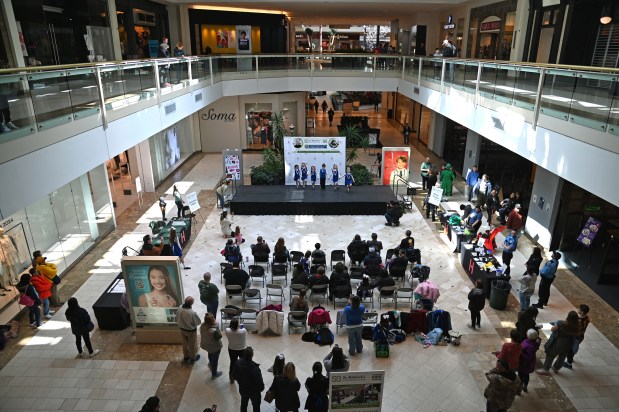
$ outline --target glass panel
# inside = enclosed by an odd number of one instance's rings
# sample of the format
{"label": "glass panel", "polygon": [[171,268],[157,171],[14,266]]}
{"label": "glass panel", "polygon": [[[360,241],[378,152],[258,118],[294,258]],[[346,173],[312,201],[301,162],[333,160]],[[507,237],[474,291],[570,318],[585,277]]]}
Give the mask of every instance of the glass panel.
{"label": "glass panel", "polygon": [[549,70],[546,73],[542,90],[541,107],[540,112],[550,116],[568,120],[570,109],[573,100],[573,93],[576,82],[576,73],[572,72],[556,70]]}
{"label": "glass panel", "polygon": [[209,59],[201,57],[191,61],[192,79],[195,80],[202,81],[208,78],[210,73],[209,64]]}
{"label": "glass panel", "polygon": [[23,76],[13,76],[9,75],[0,77],[0,122],[0,143],[1,143],[33,133],[35,120],[28,84]]}
{"label": "glass panel", "polygon": [[50,195],[46,196],[26,207],[26,214],[33,241],[33,250],[40,250],[44,252],[47,257],[49,262],[56,264],[60,271],[66,267],[63,256],[63,252],[59,238],[58,230],[50,202]]}
{"label": "glass panel", "polygon": [[476,89],[477,78],[478,72],[478,62],[468,62],[463,68],[465,72],[463,76],[463,88],[466,92],[475,93]]}
{"label": "glass panel", "polygon": [[55,125],[65,123],[71,121],[72,117],[71,101],[69,93],[69,86],[66,80],[66,71],[50,71],[52,72],[33,73],[28,75],[28,81],[31,92],[32,99],[36,121],[39,129],[55,127]]}
{"label": "glass panel", "polygon": [[502,102],[510,104],[512,103],[515,90],[515,83],[517,74],[513,66],[505,65],[499,65],[497,71],[496,83],[495,92],[495,99]]}
{"label": "glass panel", "polygon": [[424,58],[422,64],[422,69],[421,78],[436,83],[440,83],[442,72],[442,66],[443,60],[438,58]]}
{"label": "glass panel", "polygon": [[79,69],[75,70],[71,70],[67,72],[67,79],[73,114],[73,118],[77,119],[97,114],[100,112],[99,97],[99,93],[97,87],[97,82],[94,69]]}
{"label": "glass panel", "polygon": [[149,140],[153,173],[155,186],[169,175],[186,159],[193,153],[194,149],[193,137],[190,131],[190,117],[187,117],[169,128],[151,137]]}
{"label": "glass panel", "polygon": [[110,203],[109,188],[107,180],[107,175],[105,165],[100,165],[88,172],[88,178],[95,217],[100,234],[104,233],[114,227],[112,207]]}
{"label": "glass panel", "polygon": [[480,94],[485,97],[494,98],[495,89],[497,73],[497,67],[495,64],[491,64],[484,63],[482,66],[479,88]]}
{"label": "glass panel", "polygon": [[614,75],[598,73],[582,73],[577,77],[570,114],[570,121],[602,131],[606,131],[606,124],[608,120],[613,99],[613,92],[617,86],[617,79]]}
{"label": "glass panel", "polygon": [[83,245],[84,239],[81,233],[79,226],[78,218],[70,184],[67,184],[50,194],[51,205],[57,228],[66,265],[68,266],[78,258],[84,251]]}
{"label": "glass panel", "polygon": [[189,60],[181,60],[170,64],[170,73],[171,83],[176,84],[181,84],[185,86],[188,79],[188,68]]}
{"label": "glass panel", "polygon": [[457,89],[463,90],[465,86],[465,79],[467,68],[466,62],[462,61],[453,61],[454,66],[454,70],[453,87]]}
{"label": "glass panel", "polygon": [[87,175],[84,174],[70,183],[79,228],[79,232],[73,234],[73,240],[76,244],[81,243],[84,251],[90,247],[99,236],[99,233],[96,220],[93,202],[90,192]]}
{"label": "glass panel", "polygon": [[534,110],[537,93],[537,88],[539,83],[540,69],[536,68],[524,68],[520,67],[517,71],[517,77],[514,84],[514,105],[525,108],[529,110]]}

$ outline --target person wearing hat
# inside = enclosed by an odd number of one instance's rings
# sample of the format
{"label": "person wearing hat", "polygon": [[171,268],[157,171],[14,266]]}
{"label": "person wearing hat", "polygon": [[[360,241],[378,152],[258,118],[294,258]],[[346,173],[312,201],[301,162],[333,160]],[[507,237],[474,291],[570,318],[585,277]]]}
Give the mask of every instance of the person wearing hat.
{"label": "person wearing hat", "polygon": [[543,307],[548,305],[548,303],[550,292],[550,287],[556,276],[556,272],[558,268],[559,261],[562,255],[557,251],[552,251],[551,260],[548,261],[540,271],[540,282],[538,292],[538,303],[531,305],[543,310]]}
{"label": "person wearing hat", "polygon": [[58,297],[57,285],[59,282],[58,278],[55,283],[54,280],[57,276],[58,271],[55,264],[46,262],[46,257],[42,256],[38,256],[36,260],[37,264],[36,270],[41,274],[50,280],[53,284],[51,291],[50,304],[55,307],[60,306],[65,302],[61,302],[59,296]]}
{"label": "person wearing hat", "polygon": [[[143,237],[143,241],[142,254],[145,256],[160,256],[163,248],[163,245],[161,244],[158,246],[152,244],[152,240],[151,236],[147,234]],[[161,240],[161,235],[160,238]]]}
{"label": "person wearing hat", "polygon": [[452,196],[452,192],[453,184],[456,178],[455,173],[451,169],[451,164],[447,163],[444,170],[440,173],[441,187],[443,190],[443,196],[447,198]]}
{"label": "person wearing hat", "polygon": [[509,214],[507,219],[506,226],[508,229],[516,231],[518,235],[521,229],[522,229],[523,221],[522,215],[520,214],[521,204],[516,204],[513,210]]}

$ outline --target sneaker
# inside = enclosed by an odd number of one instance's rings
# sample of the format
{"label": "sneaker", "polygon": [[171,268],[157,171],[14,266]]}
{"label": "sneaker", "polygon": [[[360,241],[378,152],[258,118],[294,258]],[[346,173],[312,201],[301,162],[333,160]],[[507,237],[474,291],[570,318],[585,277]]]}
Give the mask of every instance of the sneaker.
{"label": "sneaker", "polygon": [[78,355],[79,358],[83,358],[84,355],[83,352],[79,352]]}
{"label": "sneaker", "polygon": [[469,324],[465,325],[469,328],[473,329],[474,331],[475,329],[475,325]]}
{"label": "sneaker", "polygon": [[53,317],[52,314],[48,314],[44,316],[46,319],[51,319]]}
{"label": "sneaker", "polygon": [[98,349],[95,349],[89,356],[92,360],[98,353],[99,355],[100,350]]}
{"label": "sneaker", "polygon": [[222,371],[218,371],[213,375],[212,375],[211,379],[215,379],[221,376],[222,376],[223,372]]}
{"label": "sneaker", "polygon": [[55,311],[49,310],[48,313],[50,315],[54,315],[55,313]]}
{"label": "sneaker", "polygon": [[3,133],[13,131],[9,128],[4,124],[3,124],[1,125],[0,126],[0,132]]}
{"label": "sneaker", "polygon": [[188,270],[192,268],[190,267],[187,266],[183,267],[183,269]]}
{"label": "sneaker", "polygon": [[551,375],[550,372],[542,368],[538,369],[535,372],[540,375],[549,376]]}
{"label": "sneaker", "polygon": [[567,362],[564,362],[563,366],[571,370],[573,368],[572,364],[566,361]]}
{"label": "sneaker", "polygon": [[35,327],[36,326],[36,322],[32,322],[34,323],[30,323],[31,328],[32,327]]}
{"label": "sneaker", "polygon": [[527,385],[523,385],[522,387],[522,391],[526,393],[528,392],[527,387]]}
{"label": "sneaker", "polygon": [[19,127],[15,125],[15,124],[11,122],[7,122],[6,124],[5,122],[5,126],[12,130],[17,130],[18,128]]}

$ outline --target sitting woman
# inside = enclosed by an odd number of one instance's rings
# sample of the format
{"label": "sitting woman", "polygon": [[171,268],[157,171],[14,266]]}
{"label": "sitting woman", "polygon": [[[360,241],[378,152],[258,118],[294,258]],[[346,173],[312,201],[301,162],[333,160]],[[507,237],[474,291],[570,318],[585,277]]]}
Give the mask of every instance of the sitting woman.
{"label": "sitting woman", "polygon": [[308,285],[308,281],[309,281],[307,272],[304,269],[302,264],[300,263],[296,263],[293,269],[291,284],[297,284]]}
{"label": "sitting woman", "polygon": [[229,239],[226,244],[222,252],[222,254],[228,262],[233,263],[237,263],[241,261],[242,257],[239,246],[231,239]]}
{"label": "sitting woman", "polygon": [[315,274],[310,277],[308,283],[309,288],[311,288],[316,285],[328,285],[329,283],[329,279],[325,274],[325,268],[322,266],[320,266]]}
{"label": "sitting woman", "polygon": [[415,299],[425,299],[430,300],[436,303],[436,302],[440,296],[440,291],[438,286],[429,280],[425,280],[418,285],[414,292]]}
{"label": "sitting woman", "polygon": [[236,242],[237,245],[241,245],[240,244],[245,242],[245,240],[241,232],[240,226],[236,226],[234,233],[234,235]]}
{"label": "sitting woman", "polygon": [[235,237],[235,234],[231,227],[232,223],[228,218],[228,213],[229,212],[225,211],[221,213],[220,218],[220,225],[221,231],[224,237],[224,238]]}
{"label": "sitting woman", "polygon": [[350,277],[343,263],[339,261],[335,266],[334,270],[331,275],[329,285],[329,297],[331,300],[334,296],[338,298],[342,298],[349,297],[352,293],[352,289],[350,283]]}
{"label": "sitting woman", "polygon": [[289,256],[289,252],[285,245],[285,240],[281,237],[280,236],[275,244],[273,254],[274,258],[278,259],[282,261],[288,261],[290,260]]}
{"label": "sitting woman", "polygon": [[333,349],[324,359],[323,363],[328,376],[332,372],[344,372],[348,371],[350,366],[348,357],[344,353],[342,349],[336,344]]}
{"label": "sitting woman", "polygon": [[[295,296],[292,300],[290,304],[290,310],[293,311],[301,311],[306,313],[306,315],[309,311],[309,307],[306,298],[306,290],[304,289],[300,291],[298,296]],[[305,317],[300,317],[301,320]]]}

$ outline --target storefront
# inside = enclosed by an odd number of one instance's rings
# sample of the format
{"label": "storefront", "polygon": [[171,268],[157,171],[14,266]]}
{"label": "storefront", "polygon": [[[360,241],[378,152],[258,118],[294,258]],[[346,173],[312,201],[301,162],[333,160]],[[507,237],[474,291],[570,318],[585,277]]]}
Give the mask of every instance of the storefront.
{"label": "storefront", "polygon": [[507,0],[505,1],[477,8],[471,9],[469,21],[469,34],[467,43],[466,58],[474,58],[496,60],[510,60],[516,14],[517,0]]}
{"label": "storefront", "polygon": [[170,127],[149,138],[148,141],[150,153],[153,181],[155,187],[167,177],[191,155],[196,150],[195,147],[191,124],[191,117],[187,117]]}
{"label": "storefront", "polygon": [[[123,59],[135,59],[152,58],[157,57],[158,46],[161,42],[162,38],[169,35],[167,6],[147,0],[116,0],[116,15],[121,48],[121,52]],[[170,45],[174,46],[179,39],[170,39]]]}

